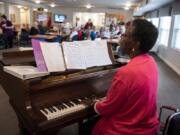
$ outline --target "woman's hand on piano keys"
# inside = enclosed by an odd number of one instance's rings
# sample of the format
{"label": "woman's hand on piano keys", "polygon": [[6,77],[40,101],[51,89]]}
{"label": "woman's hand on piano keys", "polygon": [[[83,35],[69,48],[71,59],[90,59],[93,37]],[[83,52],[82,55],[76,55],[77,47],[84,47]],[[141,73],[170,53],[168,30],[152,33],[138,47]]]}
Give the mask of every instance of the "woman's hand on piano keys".
{"label": "woman's hand on piano keys", "polygon": [[88,98],[82,101],[83,103],[84,104],[89,107],[93,107],[95,103],[101,101],[105,99],[107,97],[98,98],[94,95],[93,95],[91,96],[89,97],[91,98]]}

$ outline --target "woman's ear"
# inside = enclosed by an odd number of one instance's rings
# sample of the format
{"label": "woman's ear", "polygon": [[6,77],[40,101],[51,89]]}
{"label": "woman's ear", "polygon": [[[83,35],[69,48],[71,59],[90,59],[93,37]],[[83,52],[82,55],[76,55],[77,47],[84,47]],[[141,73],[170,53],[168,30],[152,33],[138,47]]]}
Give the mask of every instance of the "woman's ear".
{"label": "woman's ear", "polygon": [[138,41],[134,41],[134,50],[137,52],[141,51],[140,50],[140,42]]}
{"label": "woman's ear", "polygon": [[140,52],[140,42],[138,41],[133,41],[133,43],[131,47],[129,52],[129,56],[132,58],[139,54]]}

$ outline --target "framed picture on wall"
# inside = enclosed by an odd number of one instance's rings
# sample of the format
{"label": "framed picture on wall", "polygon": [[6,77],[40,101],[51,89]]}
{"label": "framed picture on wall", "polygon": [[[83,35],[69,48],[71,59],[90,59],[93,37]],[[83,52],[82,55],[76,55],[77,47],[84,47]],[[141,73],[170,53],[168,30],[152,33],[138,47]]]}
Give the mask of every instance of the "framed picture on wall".
{"label": "framed picture on wall", "polygon": [[15,14],[10,14],[10,19],[12,22],[13,24],[15,21]]}

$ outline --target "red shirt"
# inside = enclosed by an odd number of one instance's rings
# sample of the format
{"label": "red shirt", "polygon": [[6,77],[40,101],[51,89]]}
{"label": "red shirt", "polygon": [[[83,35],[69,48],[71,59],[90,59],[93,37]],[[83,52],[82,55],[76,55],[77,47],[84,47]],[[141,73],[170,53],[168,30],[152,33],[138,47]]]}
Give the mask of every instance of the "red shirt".
{"label": "red shirt", "polygon": [[83,39],[83,35],[82,31],[79,30],[78,33],[78,40],[82,40]]}
{"label": "red shirt", "polygon": [[87,22],[84,28],[85,30],[88,29],[92,29],[93,25],[93,23],[91,22]]}
{"label": "red shirt", "polygon": [[157,91],[158,73],[157,66],[155,62],[152,57],[147,54],[143,54],[134,58],[125,66],[119,69],[113,79],[112,84],[109,90],[105,99],[96,103],[95,108],[100,114],[103,117],[97,123],[93,131],[92,135],[155,135],[158,127],[158,117],[156,107]]}
{"label": "red shirt", "polygon": [[50,29],[52,24],[51,21],[51,20],[50,18],[47,22],[47,28]]}

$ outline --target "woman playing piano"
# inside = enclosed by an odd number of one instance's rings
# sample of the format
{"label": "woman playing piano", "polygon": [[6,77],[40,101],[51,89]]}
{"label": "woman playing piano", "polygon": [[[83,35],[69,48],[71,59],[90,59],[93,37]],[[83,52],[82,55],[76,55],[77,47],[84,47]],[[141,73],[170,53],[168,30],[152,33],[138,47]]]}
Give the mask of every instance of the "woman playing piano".
{"label": "woman playing piano", "polygon": [[97,101],[94,106],[95,111],[101,116],[100,120],[96,123],[92,131],[92,135],[156,135],[157,130],[158,126],[158,117],[156,107],[157,94],[158,72],[156,63],[152,57],[148,55],[148,51],[152,48],[156,41],[158,34],[158,32],[154,25],[149,22],[145,20],[135,19],[137,20],[132,21],[126,32],[122,38],[120,42],[121,46],[123,50],[132,60],[125,66],[121,67],[115,75],[112,81],[112,84],[108,91],[105,100]]}

